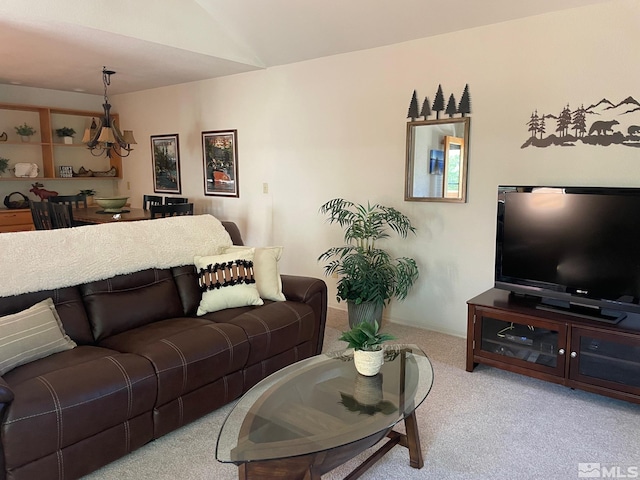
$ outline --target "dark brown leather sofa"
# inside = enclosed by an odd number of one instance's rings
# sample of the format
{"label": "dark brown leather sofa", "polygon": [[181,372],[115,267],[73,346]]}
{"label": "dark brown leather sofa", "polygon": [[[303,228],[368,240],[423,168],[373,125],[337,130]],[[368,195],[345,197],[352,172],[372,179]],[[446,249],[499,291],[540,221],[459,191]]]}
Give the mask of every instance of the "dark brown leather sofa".
{"label": "dark brown leather sofa", "polygon": [[[195,313],[201,296],[194,266],[184,266],[165,270],[151,269],[71,287],[0,298],[0,316],[21,311],[49,297],[53,299],[67,334],[77,343],[76,347],[15,368],[0,378],[1,440],[0,477],[15,480],[74,479],[86,474],[236,399],[261,379],[283,367],[321,352],[326,318],[327,294],[325,283],[321,279],[282,275],[284,302],[266,302],[262,306],[233,308],[197,317]],[[243,244],[235,224],[222,222],[236,244]]]}

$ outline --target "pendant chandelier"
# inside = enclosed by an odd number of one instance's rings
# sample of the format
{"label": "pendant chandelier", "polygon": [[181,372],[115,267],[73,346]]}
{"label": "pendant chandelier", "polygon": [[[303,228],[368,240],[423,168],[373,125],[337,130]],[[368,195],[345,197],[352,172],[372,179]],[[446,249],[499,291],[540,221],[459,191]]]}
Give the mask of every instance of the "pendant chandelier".
{"label": "pendant chandelier", "polygon": [[103,154],[110,158],[115,153],[123,157],[128,156],[133,149],[130,145],[137,144],[131,130],[125,130],[122,134],[110,114],[110,106],[107,93],[107,86],[110,85],[111,75],[117,73],[103,67],[104,101],[103,107],[104,114],[97,124],[94,118],[90,127],[85,130],[82,141],[90,150],[93,156],[99,156]]}

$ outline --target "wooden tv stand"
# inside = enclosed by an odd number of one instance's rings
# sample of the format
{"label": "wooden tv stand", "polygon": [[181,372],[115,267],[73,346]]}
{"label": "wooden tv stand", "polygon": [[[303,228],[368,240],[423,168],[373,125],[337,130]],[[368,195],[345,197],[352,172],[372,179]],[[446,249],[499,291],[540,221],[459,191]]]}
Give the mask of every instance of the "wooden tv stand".
{"label": "wooden tv stand", "polygon": [[567,314],[537,309],[539,299],[516,296],[504,290],[492,289],[468,301],[468,321],[466,370],[470,372],[480,363],[571,387],[640,404],[640,314],[628,313],[624,319],[616,324],[585,319]]}

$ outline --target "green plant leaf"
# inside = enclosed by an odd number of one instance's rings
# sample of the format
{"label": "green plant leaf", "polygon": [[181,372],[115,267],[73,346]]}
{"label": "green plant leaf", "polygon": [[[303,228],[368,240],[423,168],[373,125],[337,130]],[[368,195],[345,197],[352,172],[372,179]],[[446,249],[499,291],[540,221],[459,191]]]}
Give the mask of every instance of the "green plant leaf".
{"label": "green plant leaf", "polygon": [[343,332],[339,338],[339,340],[344,341],[348,343],[348,348],[352,348],[356,350],[378,350],[384,341],[394,340],[395,336],[384,333],[379,333],[379,324],[376,322],[372,323],[366,322],[361,322],[348,331]]}

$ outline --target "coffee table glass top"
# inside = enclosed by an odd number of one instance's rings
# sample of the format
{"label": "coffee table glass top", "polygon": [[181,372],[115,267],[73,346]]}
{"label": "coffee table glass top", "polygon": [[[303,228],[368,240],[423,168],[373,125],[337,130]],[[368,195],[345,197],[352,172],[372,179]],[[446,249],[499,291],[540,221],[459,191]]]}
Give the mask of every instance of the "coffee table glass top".
{"label": "coffee table glass top", "polygon": [[433,382],[433,371],[430,361],[422,350],[415,345],[386,345],[385,350],[385,361],[380,373],[372,378],[357,374],[353,361],[353,350],[330,352],[306,359],[289,366],[267,377],[247,392],[232,409],[223,425],[218,438],[216,457],[219,461],[237,463],[286,458],[319,452],[348,444],[389,429],[414,411],[427,397]]}

